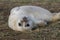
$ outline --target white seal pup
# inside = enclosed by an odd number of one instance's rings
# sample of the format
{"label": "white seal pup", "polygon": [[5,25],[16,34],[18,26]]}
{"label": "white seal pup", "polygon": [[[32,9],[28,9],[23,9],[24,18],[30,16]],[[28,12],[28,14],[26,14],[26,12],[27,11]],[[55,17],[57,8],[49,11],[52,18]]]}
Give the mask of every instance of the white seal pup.
{"label": "white seal pup", "polygon": [[[16,7],[12,9],[11,8],[10,15],[9,16],[8,24],[11,29],[15,30],[15,31],[21,31],[22,33],[23,31],[29,31],[32,30],[33,28],[37,27],[38,23],[39,25],[47,25],[47,22],[51,21],[56,20],[60,18],[57,16],[57,17],[54,15],[51,12],[43,8],[37,6],[20,6],[20,7]],[[55,14],[58,15],[58,14]],[[59,14],[60,15],[60,14]],[[55,19],[56,18],[56,19]]]}

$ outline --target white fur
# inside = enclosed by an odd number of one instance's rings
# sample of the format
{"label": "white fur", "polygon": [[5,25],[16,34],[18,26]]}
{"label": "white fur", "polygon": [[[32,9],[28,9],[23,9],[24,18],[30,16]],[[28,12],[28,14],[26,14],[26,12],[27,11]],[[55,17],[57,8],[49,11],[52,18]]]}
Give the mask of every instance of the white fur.
{"label": "white fur", "polygon": [[[30,30],[34,27],[36,26],[36,24],[42,23],[42,22],[46,24],[45,20],[46,21],[51,21],[52,20],[52,16],[51,12],[50,12],[47,10],[43,8],[35,6],[19,6],[21,7],[16,7],[11,10],[8,22],[10,28],[17,31],[21,31]],[[18,26],[18,24],[20,21],[20,19],[21,21],[24,16],[28,17],[29,21],[28,23],[30,24],[30,27],[25,27],[25,25],[21,26]]]}

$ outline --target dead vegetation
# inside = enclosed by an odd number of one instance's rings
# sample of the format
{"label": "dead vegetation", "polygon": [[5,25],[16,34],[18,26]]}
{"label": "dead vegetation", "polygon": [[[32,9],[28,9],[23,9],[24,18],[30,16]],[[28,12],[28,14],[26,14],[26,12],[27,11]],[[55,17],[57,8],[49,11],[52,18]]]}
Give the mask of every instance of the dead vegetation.
{"label": "dead vegetation", "polygon": [[41,31],[37,32],[32,31],[34,32],[29,32],[25,33],[19,32],[14,31],[8,27],[8,17],[10,13],[9,14],[10,9],[16,6],[27,5],[31,5],[40,6],[46,9],[47,9],[52,12],[60,12],[60,2],[13,2],[9,1],[11,2],[7,1],[9,2],[5,1],[4,2],[0,2],[0,40],[60,40],[60,21],[49,25],[46,27],[40,27],[39,31],[40,30]]}

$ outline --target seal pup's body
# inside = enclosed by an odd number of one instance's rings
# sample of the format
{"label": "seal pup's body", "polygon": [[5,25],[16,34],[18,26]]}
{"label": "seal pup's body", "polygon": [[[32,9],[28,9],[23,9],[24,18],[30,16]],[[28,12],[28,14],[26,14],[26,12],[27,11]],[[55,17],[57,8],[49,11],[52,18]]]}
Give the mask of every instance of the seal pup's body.
{"label": "seal pup's body", "polygon": [[[53,18],[57,16],[54,15],[53,17],[53,14],[47,10],[43,8],[35,6],[19,6],[21,7],[16,7],[11,10],[8,22],[10,28],[17,31],[23,31],[30,30],[35,27],[38,25],[36,24],[42,25],[40,24],[46,25],[47,23],[48,22],[54,20],[58,20]],[[29,26],[27,26],[25,25],[29,24]],[[24,20],[23,18],[27,18]],[[58,16],[57,18],[59,19]],[[26,20],[27,20],[27,22],[25,21]],[[20,24],[17,23],[22,23]],[[21,24],[22,24],[22,25],[21,26]],[[19,25],[20,25],[20,26],[19,27]]]}

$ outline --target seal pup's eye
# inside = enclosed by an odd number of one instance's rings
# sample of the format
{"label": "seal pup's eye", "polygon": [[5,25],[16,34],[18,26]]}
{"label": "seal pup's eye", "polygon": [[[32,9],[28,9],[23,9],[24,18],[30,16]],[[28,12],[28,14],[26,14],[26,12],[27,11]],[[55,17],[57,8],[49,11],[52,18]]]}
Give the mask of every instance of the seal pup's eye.
{"label": "seal pup's eye", "polygon": [[26,24],[26,26],[31,26],[28,24]]}
{"label": "seal pup's eye", "polygon": [[17,24],[20,26],[22,26],[22,24],[20,23]]}

